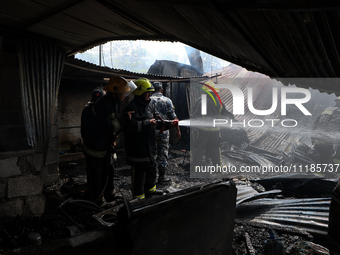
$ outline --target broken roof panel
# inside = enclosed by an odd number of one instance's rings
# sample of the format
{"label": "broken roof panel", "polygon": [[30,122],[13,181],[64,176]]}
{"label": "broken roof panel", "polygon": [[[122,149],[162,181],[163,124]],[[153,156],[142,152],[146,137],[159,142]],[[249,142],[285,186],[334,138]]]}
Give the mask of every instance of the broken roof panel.
{"label": "broken roof panel", "polygon": [[331,198],[317,198],[295,199],[270,199],[264,198],[237,206],[236,214],[236,218],[245,220],[254,223],[264,223],[269,225],[296,228],[306,231],[312,234],[323,235],[327,235],[329,210]]}
{"label": "broken roof panel", "polygon": [[[218,75],[212,80],[217,84],[230,84],[239,87],[242,91],[245,98],[245,111],[244,115],[235,115],[235,117],[241,124],[245,119],[246,123],[251,120],[261,120],[267,124],[258,129],[246,124],[244,128],[247,132],[250,143],[257,148],[279,154],[283,151],[289,152],[296,142],[299,141],[310,144],[310,129],[315,120],[327,107],[335,104],[334,100],[336,97],[334,94],[330,95],[315,90],[309,89],[311,95],[311,99],[303,105],[312,113],[312,116],[301,116],[302,113],[292,107],[287,111],[287,115],[283,116],[281,113],[281,107],[277,107],[273,113],[268,115],[257,115],[251,112],[246,101],[248,97],[248,88],[251,87],[253,92],[253,96],[252,100],[254,108],[263,110],[271,108],[273,103],[273,87],[277,87],[278,99],[278,106],[281,106],[281,94],[280,89],[284,86],[281,82],[259,73],[253,72],[249,72],[244,68],[231,64],[221,70],[218,70],[208,74],[212,75]],[[220,94],[221,100],[225,105],[227,110],[233,112],[233,94],[227,89],[221,89]],[[298,123],[297,128],[293,130],[281,127],[280,122],[276,122],[272,128],[271,122],[265,121],[268,120],[297,119]],[[239,124],[237,127],[243,126]]]}

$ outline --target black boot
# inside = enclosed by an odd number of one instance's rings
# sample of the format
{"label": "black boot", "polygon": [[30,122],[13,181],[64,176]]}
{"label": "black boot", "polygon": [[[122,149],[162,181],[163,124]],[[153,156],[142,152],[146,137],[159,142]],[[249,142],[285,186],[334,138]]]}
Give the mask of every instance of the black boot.
{"label": "black boot", "polygon": [[160,184],[168,182],[172,181],[171,180],[171,179],[167,177],[165,177],[165,169],[160,168],[159,170],[159,174],[158,183]]}

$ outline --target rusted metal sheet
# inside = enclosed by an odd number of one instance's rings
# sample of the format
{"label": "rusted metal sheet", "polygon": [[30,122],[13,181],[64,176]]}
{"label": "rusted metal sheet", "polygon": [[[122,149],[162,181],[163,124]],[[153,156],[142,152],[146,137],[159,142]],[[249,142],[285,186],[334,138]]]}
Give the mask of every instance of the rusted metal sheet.
{"label": "rusted metal sheet", "polygon": [[65,56],[65,51],[56,45],[42,41],[26,39],[22,39],[19,43],[19,54],[20,76],[22,103],[28,144],[35,149],[43,151],[46,156],[51,130],[51,125],[53,120],[56,107],[56,103]]}
{"label": "rusted metal sheet", "polygon": [[236,214],[236,218],[248,221],[254,223],[264,223],[269,225],[291,227],[306,231],[312,234],[326,236],[328,229],[328,221],[331,198],[317,198],[295,199],[272,199],[264,198],[237,206]]}
{"label": "rusted metal sheet", "polygon": [[267,197],[269,195],[273,194],[277,194],[281,193],[281,190],[275,189],[277,190],[272,190],[259,193],[258,191],[254,190],[251,186],[243,185],[237,185],[237,199],[236,203],[237,205],[259,199]]}

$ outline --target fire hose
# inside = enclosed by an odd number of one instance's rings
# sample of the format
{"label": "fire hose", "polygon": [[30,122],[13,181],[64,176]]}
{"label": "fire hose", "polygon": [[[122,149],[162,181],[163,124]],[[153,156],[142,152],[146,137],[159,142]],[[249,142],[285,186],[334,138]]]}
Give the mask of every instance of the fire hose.
{"label": "fire hose", "polygon": [[164,131],[168,130],[172,127],[178,127],[178,121],[177,119],[173,120],[165,120],[159,115],[157,115],[157,119],[158,118],[156,121],[157,125],[156,129],[160,130],[159,133],[159,134],[163,134]]}

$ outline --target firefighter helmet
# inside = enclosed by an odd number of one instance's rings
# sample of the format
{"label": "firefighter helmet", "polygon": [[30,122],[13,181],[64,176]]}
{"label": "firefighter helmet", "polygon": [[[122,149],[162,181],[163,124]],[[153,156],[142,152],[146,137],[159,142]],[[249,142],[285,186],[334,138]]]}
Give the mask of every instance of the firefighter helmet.
{"label": "firefighter helmet", "polygon": [[109,81],[109,83],[103,88],[108,92],[125,94],[130,91],[130,89],[126,80],[126,79],[120,76],[112,76]]}
{"label": "firefighter helmet", "polygon": [[134,95],[141,96],[143,93],[148,92],[155,91],[153,86],[151,84],[149,80],[145,78],[138,78],[138,79],[134,81],[134,82],[137,87],[137,89],[135,89],[133,93]]}
{"label": "firefighter helmet", "polygon": [[[215,87],[215,83],[213,81],[210,81],[203,83],[206,84],[213,88],[213,90],[214,88],[216,92],[219,92],[219,89]],[[210,88],[204,85],[203,86],[202,88],[208,90],[208,91],[212,91]]]}

